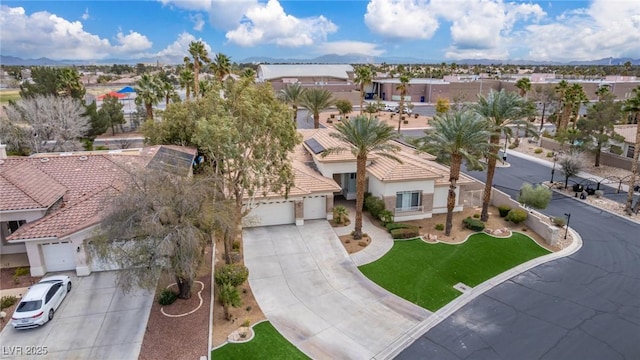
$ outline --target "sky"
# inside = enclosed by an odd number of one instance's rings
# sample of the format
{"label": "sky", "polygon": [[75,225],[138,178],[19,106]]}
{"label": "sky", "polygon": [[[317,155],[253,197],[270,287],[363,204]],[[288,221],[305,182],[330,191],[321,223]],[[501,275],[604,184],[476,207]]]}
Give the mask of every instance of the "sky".
{"label": "sky", "polygon": [[327,54],[361,54],[373,57],[408,57],[449,62],[464,59],[559,61],[592,60],[610,57],[640,58],[640,0],[544,1],[464,0],[371,0],[367,1],[251,0],[43,1],[2,0],[0,7],[0,54],[25,58],[38,58],[88,60],[153,58],[165,63],[181,63],[191,41],[202,40],[211,55],[221,52],[237,62],[256,56],[289,59],[308,59]]}

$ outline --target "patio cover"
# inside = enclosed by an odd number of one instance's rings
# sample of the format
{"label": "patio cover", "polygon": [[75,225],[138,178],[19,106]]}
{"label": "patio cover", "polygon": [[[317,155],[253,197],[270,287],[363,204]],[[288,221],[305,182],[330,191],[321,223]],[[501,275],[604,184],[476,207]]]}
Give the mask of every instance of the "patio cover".
{"label": "patio cover", "polygon": [[128,93],[135,93],[135,90],[131,87],[129,86],[127,86],[117,91],[117,93],[123,94]]}
{"label": "patio cover", "polygon": [[97,97],[98,100],[102,100],[106,97],[109,96],[114,97],[120,99],[122,99],[126,97],[126,95],[116,92],[111,91],[110,93],[101,95]]}

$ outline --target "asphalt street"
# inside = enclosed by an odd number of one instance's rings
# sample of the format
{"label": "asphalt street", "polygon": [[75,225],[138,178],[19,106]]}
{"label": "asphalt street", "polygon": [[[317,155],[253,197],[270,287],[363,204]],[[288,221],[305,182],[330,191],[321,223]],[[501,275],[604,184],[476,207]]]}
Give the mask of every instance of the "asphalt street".
{"label": "asphalt street", "polygon": [[[568,257],[547,263],[514,277],[475,299],[425,334],[399,355],[398,359],[530,359],[640,359],[640,225],[592,207],[579,200],[554,193],[553,199],[544,213],[553,216],[562,216],[566,213],[571,213],[571,227],[581,235],[584,245],[579,251]],[[511,168],[497,168],[494,182],[497,188],[515,197],[522,182],[538,183],[549,179],[550,168],[518,158],[510,157]],[[615,194],[615,189],[605,189],[607,197],[620,198],[624,194]],[[483,181],[484,172],[471,172],[471,175]]]}

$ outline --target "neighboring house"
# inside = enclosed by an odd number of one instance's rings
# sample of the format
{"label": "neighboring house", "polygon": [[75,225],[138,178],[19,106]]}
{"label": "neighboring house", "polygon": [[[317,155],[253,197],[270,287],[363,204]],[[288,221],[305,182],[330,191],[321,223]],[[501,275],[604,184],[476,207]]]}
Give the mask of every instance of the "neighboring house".
{"label": "neighboring house", "polygon": [[111,269],[112,265],[101,263],[96,257],[92,258],[90,246],[86,241],[99,224],[108,199],[122,189],[130,171],[144,167],[159,169],[187,176],[191,173],[191,166],[196,154],[196,150],[172,146],[155,146],[142,149],[120,151],[41,154],[36,156],[9,158],[0,155],[0,254],[27,253],[32,276],[41,276],[48,272],[75,270],[80,277],[95,271]]}
{"label": "neighboring house", "polygon": [[621,155],[629,158],[633,158],[635,148],[637,129],[638,125],[634,124],[629,125],[616,125],[614,129],[615,132],[623,137],[624,141],[620,145],[622,149]]}
{"label": "neighboring house", "polygon": [[[348,146],[331,136],[332,129],[315,129],[313,130],[297,130],[303,135],[303,143],[296,148],[293,155],[293,163],[296,174],[295,185],[288,199],[273,193],[268,198],[253,200],[260,205],[251,211],[252,218],[245,222],[245,226],[255,226],[285,224],[303,225],[305,219],[323,218],[331,219],[334,197],[338,196],[353,201],[356,195],[356,159],[349,151],[335,153],[323,158],[321,154],[325,149]],[[414,149],[399,142],[400,151],[396,155],[403,163],[373,154],[369,155],[367,167],[368,181],[368,190],[371,194],[384,200],[387,209],[393,212],[396,221],[430,218],[434,214],[445,213],[449,182],[449,168],[435,162],[435,157],[425,153],[417,154]],[[462,174],[456,190],[457,202],[454,211],[461,211],[463,207],[460,194],[465,185],[475,183]],[[326,213],[326,217],[320,217],[321,213]]]}

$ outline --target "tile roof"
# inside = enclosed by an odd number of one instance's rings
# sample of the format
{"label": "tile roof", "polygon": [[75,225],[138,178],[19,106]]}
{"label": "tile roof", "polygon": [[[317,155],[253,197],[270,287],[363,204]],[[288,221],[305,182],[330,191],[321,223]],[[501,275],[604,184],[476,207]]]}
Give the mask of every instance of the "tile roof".
{"label": "tile roof", "polygon": [[636,140],[637,133],[637,129],[638,125],[632,124],[634,125],[616,125],[614,128],[616,133],[624,137],[625,139],[624,141],[628,143],[635,144]]}
{"label": "tile roof", "polygon": [[[355,161],[355,156],[351,153],[349,144],[343,142],[329,135],[337,131],[330,129],[314,129],[312,130],[299,130],[303,137],[302,145],[313,158],[320,162],[346,162]],[[314,138],[324,149],[337,148],[344,148],[345,150],[341,152],[331,154],[324,157],[320,154],[314,154],[312,150],[304,141]],[[378,157],[374,154],[370,154],[368,158],[372,160]]]}
{"label": "tile roof", "polygon": [[64,195],[68,189],[47,174],[31,164],[27,162],[13,163],[16,166],[11,166],[11,162],[0,168],[5,169],[10,167],[10,171],[4,171],[0,170],[0,186],[3,195],[0,201],[0,211],[15,210],[37,209],[48,208]]}
{"label": "tile roof", "polygon": [[[323,176],[307,164],[293,159],[292,164],[294,172],[294,185],[292,186],[288,195],[289,197],[296,196],[304,196],[319,193],[336,192],[341,190],[340,186],[332,179]],[[273,192],[269,191],[263,196],[260,191],[257,192],[261,195],[256,196],[256,200],[272,198],[278,198],[283,196],[281,192]]]}

